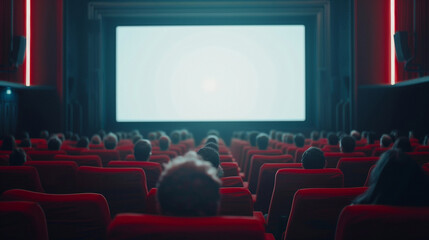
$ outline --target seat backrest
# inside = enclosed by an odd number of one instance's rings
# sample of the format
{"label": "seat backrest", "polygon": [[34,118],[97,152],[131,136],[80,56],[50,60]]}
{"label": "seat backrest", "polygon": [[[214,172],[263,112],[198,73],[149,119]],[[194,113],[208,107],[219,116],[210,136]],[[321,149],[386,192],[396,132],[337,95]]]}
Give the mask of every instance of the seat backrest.
{"label": "seat backrest", "polygon": [[54,159],[54,160],[63,161],[72,161],[76,162],[78,166],[87,166],[102,167],[102,162],[100,156],[96,155],[77,155],[73,156],[69,155],[56,155]]}
{"label": "seat backrest", "polygon": [[0,166],[9,166],[9,155],[2,154],[1,156],[0,154]]}
{"label": "seat backrest", "polygon": [[368,171],[366,181],[365,179],[365,183],[364,186],[367,187],[369,186],[370,182],[370,177],[372,172],[376,165],[374,165],[376,164],[372,165]]}
{"label": "seat backrest", "polygon": [[39,203],[45,213],[49,235],[49,239],[105,239],[107,227],[110,222],[110,215],[108,206],[106,200],[102,195],[94,193],[72,194],[50,194],[40,193],[16,189],[5,192],[2,196],[2,199],[12,201],[29,201]]}
{"label": "seat backrest", "polygon": [[176,152],[174,151],[155,151],[153,149],[152,153],[152,156],[157,155],[167,155],[171,158],[169,159],[173,159],[177,157],[178,156]]}
{"label": "seat backrest", "polygon": [[338,163],[337,168],[343,172],[344,176],[344,187],[360,187],[364,186],[368,173],[369,169],[378,161],[379,157],[359,157],[357,158],[341,158]]}
{"label": "seat backrest", "polygon": [[167,155],[151,155],[149,159],[150,162],[155,162],[160,163],[162,168],[164,167],[164,164],[166,164],[170,161],[170,157]]}
{"label": "seat backrest", "polygon": [[251,159],[248,180],[249,185],[249,189],[252,193],[256,193],[256,189],[257,187],[260,169],[264,164],[269,163],[292,163],[293,159],[294,158],[290,155],[285,154],[283,155],[272,155],[274,156],[266,155],[254,155]]}
{"label": "seat backrest", "polygon": [[33,161],[40,160],[44,161],[49,160],[54,160],[55,156],[58,155],[62,155],[66,154],[66,152],[61,150],[60,151],[42,150],[34,150],[30,151],[27,151],[27,153]]}
{"label": "seat backrest", "polygon": [[364,192],[368,188],[363,187],[359,188],[323,188],[301,189],[297,191],[294,197],[292,206],[285,234],[285,239],[299,239],[303,240],[318,239],[334,239],[337,222],[342,209],[351,203],[351,201]]}
{"label": "seat backrest", "polygon": [[339,152],[341,151],[339,145],[325,145],[321,150],[324,152]]}
{"label": "seat backrest", "polygon": [[147,189],[149,190],[152,188],[156,187],[157,182],[161,174],[162,170],[160,163],[152,162],[130,161],[112,161],[108,163],[108,167],[114,167],[119,168],[123,167],[128,168],[141,168],[145,172],[147,185]]}
{"label": "seat backrest", "polygon": [[380,239],[402,239],[413,240],[428,239],[429,213],[429,207],[421,207],[417,208],[407,207],[399,207],[380,205],[355,205],[345,207],[341,213],[339,219],[336,232],[335,240]]}
{"label": "seat backrest", "polygon": [[48,233],[46,220],[45,215],[42,209],[38,204],[33,202],[15,201],[8,202],[0,202],[0,239],[6,239],[25,240],[29,239],[40,240],[48,240]]}
{"label": "seat backrest", "polygon": [[429,146],[417,146],[414,150],[414,152],[429,152]]}
{"label": "seat backrest", "polygon": [[255,210],[263,212],[264,214],[268,213],[268,209],[270,204],[272,193],[274,187],[275,177],[276,172],[280,169],[287,168],[302,168],[302,163],[267,163],[263,164],[260,170],[256,192]]}
{"label": "seat backrest", "polygon": [[229,177],[222,177],[221,179],[222,183],[222,187],[243,187],[244,185],[244,183],[241,177],[239,176],[233,176]]}
{"label": "seat backrest", "polygon": [[120,160],[120,156],[118,151],[116,150],[97,149],[89,149],[91,150],[86,150],[81,152],[81,155],[97,155],[101,158],[102,162],[102,164],[104,167],[108,165],[108,162],[118,160]]}
{"label": "seat backrest", "polygon": [[302,156],[303,154],[310,146],[305,146],[301,148],[297,148],[295,154],[293,162],[297,163],[301,163]]}
{"label": "seat backrest", "polygon": [[429,176],[429,163],[427,163],[422,166],[423,171],[425,171]]}
{"label": "seat backrest", "polygon": [[390,147],[386,148],[376,147],[373,151],[372,156],[381,156],[381,154],[391,149]]}
{"label": "seat backrest", "polygon": [[14,189],[22,189],[39,192],[45,192],[41,184],[39,176],[37,169],[31,166],[4,166],[0,168],[0,194],[7,190]]}
{"label": "seat backrest", "polygon": [[429,152],[409,152],[411,153],[407,153],[412,159],[416,161],[418,165],[422,166],[424,164],[429,162]]}
{"label": "seat backrest", "polygon": [[297,190],[305,188],[336,188],[343,187],[344,182],[342,172],[338,169],[279,169],[276,174],[274,187],[269,208],[267,221],[268,225],[267,230],[272,233],[277,237],[281,236],[283,229],[286,225],[292,205],[293,197]]}
{"label": "seat backrest", "polygon": [[222,155],[218,156],[220,157],[220,162],[234,162],[234,159],[232,155]]}
{"label": "seat backrest", "polygon": [[71,161],[29,161],[24,164],[26,165],[35,167],[37,170],[43,187],[46,193],[58,193],[56,194],[75,193],[76,191],[76,175],[78,166],[75,162]]}
{"label": "seat backrest", "polygon": [[255,155],[280,155],[282,154],[281,150],[275,149],[273,150],[251,150],[247,152],[245,160],[243,169],[242,169],[245,174],[245,176],[244,180],[247,180],[249,174],[251,162],[251,158]]}
{"label": "seat backrest", "polygon": [[247,153],[252,150],[257,150],[257,147],[249,145],[245,146],[241,149],[240,155],[238,160],[237,158],[239,166],[244,169],[244,164]]}
{"label": "seat backrest", "polygon": [[220,164],[223,170],[223,177],[239,176],[239,168],[237,163],[235,162],[221,162]]}
{"label": "seat backrest", "polygon": [[129,212],[136,213],[144,213],[146,208],[146,203],[147,189],[145,173],[141,168],[108,168],[88,167],[84,166],[78,168],[78,173],[77,184],[79,192],[87,192],[100,193],[107,199],[112,216],[113,216],[119,213]]}
{"label": "seat backrest", "polygon": [[345,153],[335,153],[327,152],[329,153],[324,153],[324,154],[326,161],[326,168],[336,168],[339,160],[342,158],[351,157],[363,157],[367,156],[365,154],[361,152]]}
{"label": "seat backrest", "polygon": [[120,214],[111,223],[108,230],[108,240],[153,239],[177,239],[198,240],[203,239],[212,240],[216,239],[231,240],[264,240],[264,224],[259,219],[252,217],[244,217],[240,216],[228,217],[223,216],[209,217],[175,217],[139,214]]}

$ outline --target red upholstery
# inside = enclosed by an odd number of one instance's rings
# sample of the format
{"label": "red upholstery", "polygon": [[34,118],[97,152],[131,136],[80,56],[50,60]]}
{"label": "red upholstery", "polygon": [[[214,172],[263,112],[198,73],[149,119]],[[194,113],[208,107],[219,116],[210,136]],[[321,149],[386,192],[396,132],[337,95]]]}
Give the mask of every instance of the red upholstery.
{"label": "red upholstery", "polygon": [[423,165],[422,168],[429,176],[429,163],[427,163]]}
{"label": "red upholstery", "polygon": [[28,166],[4,166],[0,168],[0,194],[7,190],[12,189],[23,189],[40,192],[45,192],[41,184],[38,172],[37,172],[36,168]]}
{"label": "red upholstery", "polygon": [[146,179],[144,171],[142,169],[134,168],[107,168],[87,167],[78,167],[78,190],[81,192],[88,192],[99,193],[105,196],[108,202],[112,216],[116,215],[118,213],[130,212],[139,213],[144,213],[146,206],[146,198],[147,194]]}
{"label": "red upholstery", "polygon": [[153,155],[167,155],[171,158],[169,159],[173,159],[177,157],[178,156],[176,152],[172,151],[154,151],[153,149],[152,154]]}
{"label": "red upholstery", "polygon": [[249,185],[249,189],[252,193],[256,193],[256,189],[257,187],[260,169],[264,163],[290,163],[293,161],[293,157],[290,155],[276,155],[272,156],[266,155],[254,155],[251,159],[248,179]]}
{"label": "red upholstery", "polygon": [[295,154],[293,162],[297,163],[301,163],[302,156],[303,154],[310,146],[305,146],[301,148],[297,148]]}
{"label": "red upholstery", "polygon": [[147,197],[147,204],[146,213],[149,214],[160,214],[159,205],[158,206],[157,195],[157,188],[153,188],[148,192]]}
{"label": "red upholstery", "polygon": [[367,239],[371,240],[382,239],[408,239],[406,240],[428,239],[429,235],[428,231],[429,221],[429,207],[422,208],[400,207],[377,205],[355,205],[351,206],[347,206],[341,213],[338,223],[335,240],[355,240]]}
{"label": "red upholstery", "polygon": [[339,146],[337,145],[325,145],[321,150],[324,152],[339,152],[341,151]]}
{"label": "red upholstery", "polygon": [[366,179],[368,175],[368,172],[372,165],[376,163],[379,158],[377,157],[362,157],[358,158],[341,158],[338,163],[337,168],[343,172],[344,176],[344,187],[360,187],[364,186]]}
{"label": "red upholstery", "polygon": [[248,152],[247,152],[244,164],[244,166],[242,169],[245,174],[245,179],[243,180],[247,180],[249,174],[251,162],[251,158],[255,155],[280,155],[282,154],[281,150],[276,149],[274,150],[252,150]]}
{"label": "red upholstery", "polygon": [[293,197],[297,190],[305,188],[334,188],[343,187],[344,182],[343,179],[343,175],[339,169],[279,169],[276,174],[274,187],[267,218],[268,228],[267,230],[277,236],[281,236],[282,228],[286,227],[286,223],[291,209]]}
{"label": "red upholstery", "polygon": [[[160,163],[163,168],[163,164],[165,164],[169,162],[170,161],[170,157],[167,155],[151,155],[149,159],[149,162],[155,162]],[[135,159],[134,155],[128,155],[125,160],[126,161],[135,161]]]}
{"label": "red upholstery", "polygon": [[329,153],[324,153],[324,154],[326,161],[326,168],[336,168],[339,160],[342,158],[357,157],[365,157],[365,154],[360,152],[346,153],[331,153],[327,152]]}
{"label": "red upholstery", "polygon": [[376,165],[374,165],[376,164],[372,165],[370,169],[368,170],[367,177],[365,181],[365,182],[364,186],[367,187],[369,186],[370,182],[370,177],[373,170]]}
{"label": "red upholstery", "polygon": [[57,151],[43,150],[45,151],[39,150],[33,150],[31,151],[27,151],[27,155],[29,155],[33,161],[40,160],[54,160],[55,155],[67,154],[66,153],[65,151]]}
{"label": "red upholstery", "polygon": [[64,151],[69,155],[80,155],[82,151],[88,150],[86,149],[88,148],[84,148],[68,147],[62,147],[61,150]]}
{"label": "red upholstery", "polygon": [[412,152],[407,154],[421,166],[424,164],[429,162],[429,152]]}
{"label": "red upholstery", "polygon": [[0,155],[0,166],[9,166],[9,155]]}
{"label": "red upholstery", "polygon": [[76,174],[78,166],[75,162],[71,161],[28,161],[24,165],[32,166],[36,168],[38,172],[42,185],[44,189],[47,193],[76,193]]}
{"label": "red upholstery", "polygon": [[97,155],[79,155],[75,156],[65,155],[56,155],[54,159],[54,160],[65,161],[72,161],[76,162],[78,166],[87,166],[102,167],[102,163],[101,158]]}
{"label": "red upholstery", "polygon": [[162,169],[160,164],[155,162],[150,162],[130,161],[112,161],[107,165],[110,167],[119,167],[136,168],[140,168],[144,170],[146,176],[147,188],[149,190],[152,188],[156,187],[160,174],[161,176]]}
{"label": "red upholstery", "polygon": [[134,146],[132,145],[124,145],[126,146],[117,147],[116,150],[118,151],[120,158],[120,160],[125,160],[126,158],[129,154],[133,154],[134,152]]}
{"label": "red upholstery", "polygon": [[122,139],[118,142],[118,146],[131,146],[129,145],[133,146],[133,144],[132,140],[128,139]]}
{"label": "red upholstery", "polygon": [[287,154],[289,154],[293,156],[295,156],[295,155],[297,148],[297,147],[293,145],[293,146],[288,147],[287,150]]}
{"label": "red upholstery", "polygon": [[138,214],[120,214],[111,223],[108,230],[108,240],[115,240],[150,239],[176,239],[199,240],[203,239],[208,240],[263,240],[265,237],[264,226],[260,219],[253,217],[228,217],[224,216],[212,217],[174,217]]}
{"label": "red upholstery", "polygon": [[90,150],[95,149],[104,149],[104,145],[102,143],[100,144],[89,144],[89,149],[92,149]]}
{"label": "red upholstery", "polygon": [[259,175],[258,183],[256,192],[255,211],[262,211],[264,214],[268,212],[268,209],[270,204],[272,193],[274,187],[275,177],[276,172],[280,169],[287,168],[302,168],[302,163],[285,163],[275,164],[265,163],[261,168]]}
{"label": "red upholstery", "polygon": [[49,239],[105,239],[106,232],[110,219],[109,209],[106,200],[102,195],[94,193],[76,194],[47,194],[15,189],[7,191],[3,194],[2,198],[6,200],[25,201],[30,201],[39,203],[46,215],[46,219],[48,227]]}
{"label": "red upholstery", "polygon": [[362,187],[360,188],[324,188],[302,189],[297,191],[294,197],[290,214],[285,234],[284,240],[295,239],[305,240],[326,239],[334,239],[337,222],[342,209],[349,204],[359,195],[366,191],[367,188]]}
{"label": "red upholstery", "polygon": [[221,162],[220,164],[223,170],[223,177],[238,176],[239,176],[239,168],[237,163],[235,162]]}
{"label": "red upholstery", "polygon": [[429,146],[418,146],[413,150],[416,152],[429,152]]}
{"label": "red upholstery", "polygon": [[117,150],[113,150],[97,149],[92,149],[90,150],[86,150],[81,152],[81,155],[97,155],[101,158],[103,167],[104,166],[107,166],[109,161],[120,160],[120,156]]}
{"label": "red upholstery", "polygon": [[368,146],[359,147],[355,147],[354,151],[357,152],[363,152],[367,157],[372,156],[372,154],[374,150],[377,147],[370,145],[366,145]]}
{"label": "red upholstery", "polygon": [[386,151],[392,148],[388,147],[390,148],[382,148],[378,147],[374,149],[372,156],[379,156]]}
{"label": "red upholstery", "polygon": [[230,177],[225,177],[221,178],[222,183],[222,187],[243,187],[244,185],[242,178],[238,176],[232,176]]}
{"label": "red upholstery", "polygon": [[48,240],[48,233],[45,215],[43,211],[40,206],[36,203],[30,202],[26,202],[17,201],[13,202],[0,202],[0,239],[6,239],[25,240],[29,239],[40,240]]}
{"label": "red upholstery", "polygon": [[220,155],[220,162],[234,162],[234,159],[232,155]]}
{"label": "red upholstery", "polygon": [[33,146],[38,147],[38,145],[47,145],[47,140],[43,138],[31,138],[30,140]]}
{"label": "red upholstery", "polygon": [[257,150],[257,147],[248,145],[249,146],[244,146],[241,151],[240,154],[239,158],[237,159],[240,167],[244,169],[244,164],[247,153],[251,150]]}

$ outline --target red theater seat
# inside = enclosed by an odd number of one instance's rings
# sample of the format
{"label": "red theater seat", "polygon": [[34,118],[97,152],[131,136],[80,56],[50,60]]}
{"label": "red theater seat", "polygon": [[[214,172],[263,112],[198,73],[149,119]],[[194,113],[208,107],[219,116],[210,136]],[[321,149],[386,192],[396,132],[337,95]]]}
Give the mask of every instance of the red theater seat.
{"label": "red theater seat", "polygon": [[422,166],[424,164],[429,162],[429,152],[412,152],[407,154],[418,163],[418,165]]}
{"label": "red theater seat", "polygon": [[120,146],[115,149],[118,151],[120,158],[120,160],[125,160],[126,158],[129,154],[133,154],[134,152],[134,146],[132,145],[123,145],[125,146]]}
{"label": "red theater seat", "polygon": [[93,150],[100,149],[98,150],[103,149],[104,149],[104,145],[102,144],[89,144],[89,149]]}
{"label": "red theater seat", "polygon": [[35,167],[37,170],[43,187],[46,193],[58,193],[56,194],[65,193],[76,193],[76,174],[78,166],[75,162],[69,161],[29,161],[24,164],[26,165]]}
{"label": "red theater seat", "polygon": [[0,166],[9,166],[9,155],[0,155]]}
{"label": "red theater seat", "polygon": [[120,214],[111,223],[108,230],[108,240],[115,240],[150,239],[175,239],[198,240],[204,239],[207,240],[258,240],[271,239],[264,232],[264,226],[260,219],[253,217],[242,217],[238,216],[232,217],[223,216],[211,217],[177,217],[159,216],[139,214]]}
{"label": "red theater seat", "polygon": [[149,190],[155,187],[160,176],[162,171],[161,165],[159,163],[153,162],[128,161],[113,161],[109,162],[108,167],[115,167],[136,168],[140,168],[144,170],[146,176],[147,188]]}
{"label": "red theater seat", "polygon": [[370,182],[370,177],[372,172],[376,165],[374,165],[376,164],[372,165],[368,172],[367,177],[365,181],[365,182],[364,186],[367,187],[369,186]]}
{"label": "red theater seat", "polygon": [[287,168],[302,168],[302,163],[287,163],[273,164],[267,163],[262,166],[260,170],[256,193],[255,210],[258,211],[262,211],[265,215],[268,211],[274,186],[276,172],[280,169]]}
{"label": "red theater seat", "polygon": [[427,163],[423,165],[422,168],[429,176],[429,163]]}
{"label": "red theater seat", "polygon": [[45,192],[41,184],[38,172],[37,172],[36,168],[29,166],[4,166],[0,168],[0,194],[7,190],[12,189],[24,189],[32,191],[41,192]]}
{"label": "red theater seat", "polygon": [[29,155],[33,161],[41,160],[43,161],[50,160],[54,160],[55,156],[58,155],[63,155],[67,153],[64,151],[58,151],[42,150],[33,150],[31,151],[27,151],[27,155]]}
{"label": "red theater seat", "polygon": [[167,155],[171,158],[169,159],[173,159],[177,157],[178,156],[176,152],[172,151],[155,151],[153,149],[152,153],[152,156],[159,155]]}
{"label": "red theater seat", "polygon": [[341,151],[339,146],[337,145],[325,145],[321,150],[324,152],[339,152]]}
{"label": "red theater seat", "polygon": [[293,162],[297,163],[301,163],[302,156],[303,154],[310,146],[305,146],[301,148],[297,148],[295,154]]}
{"label": "red theater seat", "polygon": [[93,193],[75,194],[47,194],[15,189],[7,191],[2,195],[2,199],[12,201],[29,201],[39,203],[46,215],[46,219],[49,233],[49,239],[106,239],[106,232],[110,219],[109,209],[106,200],[102,195]]}
{"label": "red theater seat", "polygon": [[220,155],[220,162],[234,162],[234,159],[232,155]]}
{"label": "red theater seat", "polygon": [[251,160],[249,173],[248,180],[249,185],[249,189],[252,193],[256,193],[257,183],[258,185],[259,173],[262,166],[263,165],[267,163],[292,163],[293,159],[294,158],[290,155],[285,154],[287,155],[277,155],[273,156],[265,155],[254,155]]}
{"label": "red theater seat", "polygon": [[[167,155],[151,155],[149,159],[149,162],[153,162],[160,163],[162,168],[164,167],[162,166],[170,161],[170,157]],[[125,160],[126,161],[136,161],[134,155],[128,155]]]}
{"label": "red theater seat", "polygon": [[46,220],[45,215],[41,207],[37,203],[31,202],[13,201],[15,202],[0,202],[0,238],[3,239],[26,240],[30,239],[37,240],[48,240],[48,233]]}
{"label": "red theater seat", "polygon": [[100,150],[89,150],[83,151],[82,150],[81,155],[97,155],[101,158],[103,167],[104,166],[107,166],[110,161],[120,160],[120,156],[117,150],[107,150],[104,149]]}
{"label": "red theater seat", "polygon": [[145,173],[142,169],[134,168],[109,168],[87,167],[78,167],[78,190],[81,192],[100,193],[107,199],[112,216],[113,216],[119,213],[131,212],[136,213],[144,213],[146,208],[146,203],[147,189]]}
{"label": "red theater seat", "polygon": [[361,187],[363,188],[324,188],[302,189],[298,190],[295,194],[286,230],[284,240],[298,239],[305,240],[334,239],[337,222],[342,209],[349,204],[359,195],[366,191],[367,188]]}
{"label": "red theater seat", "polygon": [[241,177],[237,176],[232,176],[230,177],[225,177],[221,178],[222,183],[222,187],[244,187],[244,183]]}
{"label": "red theater seat", "polygon": [[429,152],[429,146],[418,146],[413,150],[416,152]]}
{"label": "red theater seat", "polygon": [[339,160],[342,158],[357,157],[365,157],[365,154],[360,152],[346,153],[331,153],[327,152],[329,153],[324,153],[324,154],[326,161],[326,168],[336,168]]}
{"label": "red theater seat", "polygon": [[390,147],[386,148],[382,148],[379,147],[375,148],[372,154],[372,156],[379,156],[383,153],[386,152],[386,151],[391,149]]}
{"label": "red theater seat", "polygon": [[344,176],[344,187],[360,187],[364,186],[367,177],[369,169],[378,161],[379,157],[360,157],[358,158],[341,158],[338,163],[337,168],[343,172]]}
{"label": "red theater seat", "polygon": [[428,230],[429,222],[429,207],[414,208],[410,207],[398,207],[379,205],[352,205],[343,209],[339,218],[336,233],[336,240],[356,240],[367,239],[371,240],[382,239],[399,239],[416,240],[429,239],[429,234]]}
{"label": "red theater seat", "polygon": [[255,155],[282,155],[282,154],[281,150],[276,149],[274,150],[252,150],[248,152],[247,152],[245,160],[243,169],[242,169],[245,174],[245,176],[244,180],[247,180],[249,174],[251,162],[251,158]]}
{"label": "red theater seat", "polygon": [[276,174],[274,187],[267,218],[268,232],[274,233],[274,236],[281,236],[283,229],[286,225],[292,205],[293,197],[297,190],[305,188],[336,188],[343,187],[344,182],[343,175],[339,169],[279,169]]}
{"label": "red theater seat", "polygon": [[56,155],[54,159],[54,160],[63,161],[72,161],[76,162],[78,166],[87,166],[102,167],[102,163],[101,158],[97,155],[79,155],[75,156],[65,155]]}
{"label": "red theater seat", "polygon": [[221,162],[220,164],[223,170],[223,177],[239,176],[239,168],[237,163],[235,162]]}

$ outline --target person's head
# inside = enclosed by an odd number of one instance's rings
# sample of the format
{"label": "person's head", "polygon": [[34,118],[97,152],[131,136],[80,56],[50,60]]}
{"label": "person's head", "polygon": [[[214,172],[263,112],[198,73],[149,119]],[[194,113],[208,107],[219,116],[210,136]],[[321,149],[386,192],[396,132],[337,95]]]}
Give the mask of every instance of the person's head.
{"label": "person's head", "polygon": [[46,130],[42,130],[40,133],[40,138],[48,140],[49,138],[49,132]]}
{"label": "person's head", "polygon": [[392,130],[390,133],[390,135],[392,139],[393,142],[396,141],[396,140],[399,136],[399,131],[397,130]]}
{"label": "person's head", "polygon": [[328,132],[326,130],[322,130],[321,132],[320,130],[320,138],[327,138],[327,136]]}
{"label": "person's head", "polygon": [[260,132],[253,131],[249,133],[249,139],[250,145],[255,147],[256,145],[256,139],[259,133]]}
{"label": "person's head", "polygon": [[80,138],[78,134],[73,134],[71,138],[70,139],[71,141],[75,141],[76,142],[80,140]]}
{"label": "person's head", "polygon": [[56,136],[54,136],[50,138],[47,143],[48,145],[48,149],[51,150],[56,151],[60,150],[61,145],[62,143],[60,139]]}
{"label": "person's head", "polygon": [[76,143],[76,147],[81,148],[88,148],[89,144],[89,140],[88,137],[84,136],[82,137],[81,137],[79,141]]}
{"label": "person's head", "polygon": [[394,149],[398,149],[404,152],[412,152],[413,150],[413,149],[409,140],[407,137],[399,137],[395,142],[393,146]]}
{"label": "person's head", "polygon": [[19,145],[20,147],[31,148],[32,146],[31,140],[28,138],[21,140],[21,143]]}
{"label": "person's head", "polygon": [[387,151],[381,155],[370,175],[370,185],[367,191],[356,199],[353,202],[357,204],[376,204],[400,206],[429,206],[429,183],[428,176],[423,172],[421,167],[405,153],[397,149],[393,149]]}
{"label": "person's head", "polygon": [[324,168],[326,164],[326,160],[325,159],[324,154],[319,148],[315,147],[310,147],[303,153],[301,161],[304,169],[322,169]]}
{"label": "person's head", "polygon": [[204,147],[208,147],[212,148],[218,152],[219,152],[219,146],[216,144],[212,142],[208,142],[210,143],[206,143]]}
{"label": "person's head", "polygon": [[134,148],[134,152],[135,160],[138,161],[148,161],[151,155],[152,151],[152,146],[149,140],[144,139],[140,139],[135,145]]}
{"label": "person's head", "polygon": [[352,137],[348,135],[344,135],[341,139],[340,142],[340,146],[341,152],[346,153],[352,153],[354,151],[355,145],[355,139]]}
{"label": "person's head", "polygon": [[17,138],[18,139],[22,140],[27,139],[31,138],[30,137],[28,132],[27,131],[24,131],[20,132]]}
{"label": "person's head", "polygon": [[276,138],[276,130],[272,130],[274,129],[270,130],[269,135],[271,140],[275,140]]}
{"label": "person's head", "polygon": [[210,135],[206,138],[206,142],[204,143],[212,143],[219,144],[219,140],[217,136],[215,135]]}
{"label": "person's head", "polygon": [[117,145],[118,141],[117,136],[115,134],[111,133],[110,133],[106,135],[103,141],[104,143],[105,148],[108,149],[115,149]]}
{"label": "person's head", "polygon": [[159,203],[161,214],[171,216],[185,216],[194,217],[213,216],[217,215],[220,199],[220,193],[219,191],[221,183],[219,179],[216,175],[217,171],[210,163],[197,159],[191,155],[187,155],[187,157],[179,157],[168,163],[161,175],[157,187],[157,198]]}
{"label": "person's head", "polygon": [[178,131],[173,131],[170,135],[171,143],[177,145],[175,144],[179,144],[181,140],[180,132]]}
{"label": "person's head", "polygon": [[392,145],[392,140],[391,136],[387,134],[383,134],[380,139],[380,147],[381,147],[385,148],[390,147],[391,143]]}
{"label": "person's head", "polygon": [[283,133],[284,132],[278,131],[276,133],[276,139],[275,140],[279,142],[281,142],[283,137]]}
{"label": "person's head", "polygon": [[269,141],[269,137],[268,135],[264,133],[260,133],[260,135],[259,133],[256,139],[256,144],[259,150],[266,150],[268,147]]}
{"label": "person's head", "polygon": [[353,130],[350,132],[350,136],[354,138],[356,142],[357,141],[361,139],[361,135],[360,132],[356,131],[358,130]]}
{"label": "person's head", "polygon": [[212,129],[207,132],[207,136],[212,135],[217,136],[215,137],[220,137],[220,134],[218,130]]}
{"label": "person's head", "polygon": [[283,142],[289,144],[293,144],[294,142],[294,135],[290,133],[284,133],[283,136]]}
{"label": "person's head", "polygon": [[220,158],[218,152],[214,149],[210,147],[202,147],[197,153],[200,157],[201,155],[202,160],[204,160],[211,163],[213,167],[218,168],[220,164]]}
{"label": "person's head", "polygon": [[319,140],[320,136],[320,133],[317,131],[312,131],[310,135],[310,136],[312,140],[312,141],[316,141]]}
{"label": "person's head", "polygon": [[11,151],[16,148],[16,144],[15,139],[13,135],[8,135],[3,138],[3,142],[1,148],[1,150],[10,151]]}
{"label": "person's head", "polygon": [[100,135],[96,134],[94,134],[91,138],[91,144],[97,145],[101,144],[101,139]]}
{"label": "person's head", "polygon": [[139,140],[143,139],[144,138],[140,135],[135,135],[132,139],[133,144],[135,145]]}
{"label": "person's head", "polygon": [[304,147],[305,141],[305,136],[303,134],[299,133],[295,135],[294,138],[294,142],[296,147],[300,148]]}
{"label": "person's head", "polygon": [[155,141],[157,139],[157,135],[156,132],[149,132],[148,135],[148,140],[151,141]]}
{"label": "person's head", "polygon": [[26,161],[26,155],[25,151],[21,148],[15,148],[12,152],[9,157],[9,165],[12,166],[23,166]]}
{"label": "person's head", "polygon": [[328,136],[328,143],[329,145],[338,146],[339,139],[337,135],[334,133],[329,133]]}
{"label": "person's head", "polygon": [[65,138],[66,140],[70,140],[73,135],[73,132],[69,131],[66,131],[65,134]]}
{"label": "person's head", "polygon": [[171,141],[169,137],[165,135],[161,137],[160,136],[159,142],[159,146],[161,151],[165,151],[169,149]]}

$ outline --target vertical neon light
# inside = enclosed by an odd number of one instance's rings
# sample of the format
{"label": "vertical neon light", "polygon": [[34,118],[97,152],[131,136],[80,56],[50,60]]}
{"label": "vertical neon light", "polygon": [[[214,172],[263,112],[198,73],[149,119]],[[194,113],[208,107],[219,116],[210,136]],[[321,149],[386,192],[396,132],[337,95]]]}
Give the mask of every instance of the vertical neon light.
{"label": "vertical neon light", "polygon": [[396,77],[395,58],[395,49],[393,36],[395,32],[395,0],[390,0],[390,51],[390,81],[391,85],[394,85],[396,82]]}
{"label": "vertical neon light", "polygon": [[30,22],[31,15],[31,0],[26,0],[26,71],[25,84],[26,86],[30,86],[30,49],[31,31],[31,20]]}

